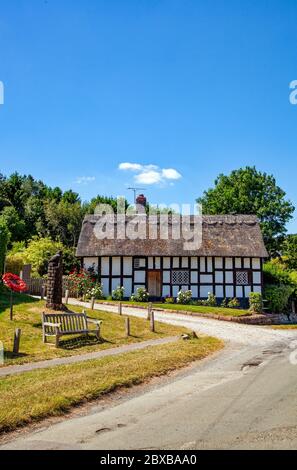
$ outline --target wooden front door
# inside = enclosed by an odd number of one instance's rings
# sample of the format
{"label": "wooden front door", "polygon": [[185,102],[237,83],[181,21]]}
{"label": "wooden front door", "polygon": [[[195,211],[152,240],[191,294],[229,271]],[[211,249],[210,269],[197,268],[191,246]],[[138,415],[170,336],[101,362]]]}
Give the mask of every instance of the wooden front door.
{"label": "wooden front door", "polygon": [[149,270],[148,273],[148,291],[151,297],[161,297],[161,271],[153,270]]}

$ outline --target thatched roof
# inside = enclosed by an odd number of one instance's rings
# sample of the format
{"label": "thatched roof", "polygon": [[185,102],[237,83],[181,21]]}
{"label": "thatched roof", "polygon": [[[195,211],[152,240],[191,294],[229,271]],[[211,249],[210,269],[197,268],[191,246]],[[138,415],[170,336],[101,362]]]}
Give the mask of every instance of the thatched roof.
{"label": "thatched roof", "polygon": [[[202,216],[202,245],[197,249],[185,250],[185,238],[173,239],[171,233],[176,225],[174,218],[169,217],[169,239],[160,239],[160,220],[156,221],[157,229],[157,239],[137,239],[133,240],[127,239],[117,239],[117,223],[114,223],[115,233],[114,239],[98,239],[95,234],[96,224],[100,223],[101,217],[97,215],[88,215],[84,219],[76,253],[78,257],[99,256],[177,256],[225,256],[264,257],[268,256],[263,240],[257,217],[252,215],[230,215]],[[190,229],[194,229],[194,216],[182,218],[191,222]],[[131,221],[131,217],[127,217],[126,224]]]}

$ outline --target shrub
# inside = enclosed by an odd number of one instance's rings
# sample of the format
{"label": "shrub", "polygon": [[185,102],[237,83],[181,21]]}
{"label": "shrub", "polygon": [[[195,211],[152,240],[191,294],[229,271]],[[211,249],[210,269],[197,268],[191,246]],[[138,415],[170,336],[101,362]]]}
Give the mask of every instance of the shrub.
{"label": "shrub", "polygon": [[192,299],[192,291],[190,290],[185,290],[187,291],[180,290],[177,295],[177,303],[184,304],[190,304]]}
{"label": "shrub", "polygon": [[225,308],[229,307],[228,306],[228,299],[226,298],[225,297],[221,303],[220,307]]}
{"label": "shrub", "polygon": [[140,288],[137,289],[136,293],[133,293],[131,296],[130,300],[136,302],[147,302],[149,298],[149,294],[145,288],[140,287]]}
{"label": "shrub", "polygon": [[69,274],[74,268],[79,269],[79,261],[76,257],[73,249],[63,246],[60,242],[56,242],[48,238],[38,238],[36,237],[29,241],[27,248],[21,243],[15,243],[12,248],[7,254],[7,261],[11,271],[17,270],[25,264],[32,264],[32,277],[39,277],[47,274],[48,264],[49,259],[59,251],[63,252],[63,274]]}
{"label": "shrub", "polygon": [[253,313],[262,313],[263,309],[263,302],[261,293],[253,292],[252,291],[249,295],[249,311]]}
{"label": "shrub", "polygon": [[289,299],[292,294],[294,290],[293,287],[284,285],[274,286],[276,285],[269,285],[265,287],[265,291],[264,293],[265,297],[268,302],[269,309],[274,313],[282,313],[287,311]]}
{"label": "shrub", "polygon": [[69,288],[74,291],[77,297],[81,297],[87,295],[88,291],[89,291],[95,287],[96,283],[94,277],[90,275],[87,271],[86,271],[82,269],[79,271],[73,271],[68,277]]}
{"label": "shrub", "polygon": [[93,297],[98,300],[103,299],[104,299],[102,284],[96,283],[94,286],[94,287],[89,288],[86,293],[86,297],[89,299]]}
{"label": "shrub", "polygon": [[230,299],[227,304],[228,308],[236,308],[240,307],[240,303],[238,299],[235,297],[231,299]]}
{"label": "shrub", "polygon": [[204,301],[204,305],[210,306],[213,307],[217,306],[217,302],[216,297],[215,295],[209,292],[208,295],[208,297],[206,301]]}
{"label": "shrub", "polygon": [[166,304],[174,304],[175,302],[175,301],[174,297],[166,296],[164,300]]}
{"label": "shrub", "polygon": [[117,288],[112,291],[112,299],[115,300],[119,301],[123,300],[124,296],[125,288],[122,286],[118,286]]}
{"label": "shrub", "polygon": [[278,286],[282,285],[289,286],[293,288],[293,294],[295,298],[297,295],[297,275],[296,271],[287,269],[285,264],[284,264],[278,259],[274,259],[264,264],[263,268],[264,276],[264,283],[269,286],[272,285],[278,285]]}

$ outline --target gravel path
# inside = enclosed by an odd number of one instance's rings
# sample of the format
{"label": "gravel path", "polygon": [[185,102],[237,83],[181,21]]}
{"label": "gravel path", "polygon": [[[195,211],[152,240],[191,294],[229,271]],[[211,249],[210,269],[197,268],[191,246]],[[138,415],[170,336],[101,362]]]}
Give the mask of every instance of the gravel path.
{"label": "gravel path", "polygon": [[[222,321],[206,318],[191,316],[179,313],[171,313],[164,311],[154,311],[155,319],[156,320],[173,325],[186,327],[192,330],[200,332],[208,335],[217,337],[223,340],[248,345],[265,345],[269,342],[274,342],[297,338],[297,330],[274,330],[268,327],[242,324],[231,322]],[[134,316],[143,318],[147,316],[147,310],[128,307],[123,304],[123,308],[122,312],[130,316]],[[103,304],[96,304],[94,309],[117,313],[119,307]],[[90,304],[85,302],[81,302],[75,299],[69,299],[69,304],[82,306],[84,308],[89,308]]]}
{"label": "gravel path", "polygon": [[112,356],[143,349],[149,346],[156,346],[161,344],[165,344],[177,341],[178,337],[174,336],[175,337],[170,337],[147,341],[121,346],[115,348],[78,355],[53,359],[20,365],[8,366],[0,369],[0,377],[2,376],[13,375],[38,369],[42,369],[55,366],[82,362],[95,359],[100,359],[108,356]]}

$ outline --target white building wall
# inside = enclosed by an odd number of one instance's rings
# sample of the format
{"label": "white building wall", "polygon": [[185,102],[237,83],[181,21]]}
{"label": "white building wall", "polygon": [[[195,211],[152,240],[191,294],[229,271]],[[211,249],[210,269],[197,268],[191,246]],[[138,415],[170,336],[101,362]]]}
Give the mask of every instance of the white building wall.
{"label": "white building wall", "polygon": [[[133,266],[133,256],[117,257],[102,257],[99,264],[104,294],[109,296],[109,285],[113,289],[122,284],[125,288],[125,296],[130,297],[131,293],[139,287],[144,287],[147,279],[146,269],[160,269],[163,265],[162,276],[163,281],[162,290],[162,296],[172,295],[176,297],[180,289],[191,289],[193,297],[206,298],[209,292],[213,293],[219,298],[231,298],[235,296],[240,299],[248,297],[251,291],[261,292],[262,275],[260,258],[252,258],[192,257],[151,257],[147,258],[142,257],[139,264]],[[188,285],[184,281],[184,277],[181,285],[171,285],[172,275],[172,269],[188,272]],[[82,264],[87,268],[94,266],[98,269],[98,257],[85,257]],[[242,271],[247,271],[249,281],[248,285],[235,285],[236,280],[242,278]]]}

